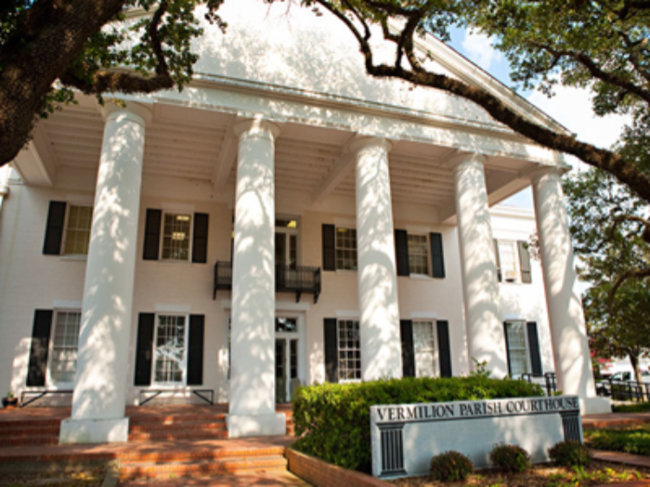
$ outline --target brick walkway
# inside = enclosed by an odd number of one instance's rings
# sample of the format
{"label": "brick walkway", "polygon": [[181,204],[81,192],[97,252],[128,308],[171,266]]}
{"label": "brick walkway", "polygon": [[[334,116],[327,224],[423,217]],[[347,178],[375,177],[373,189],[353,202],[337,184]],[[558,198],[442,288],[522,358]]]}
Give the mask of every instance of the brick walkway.
{"label": "brick walkway", "polygon": [[587,429],[592,428],[609,428],[644,423],[650,423],[650,412],[646,412],[642,413],[614,413],[602,414],[586,415],[582,417],[583,428]]}

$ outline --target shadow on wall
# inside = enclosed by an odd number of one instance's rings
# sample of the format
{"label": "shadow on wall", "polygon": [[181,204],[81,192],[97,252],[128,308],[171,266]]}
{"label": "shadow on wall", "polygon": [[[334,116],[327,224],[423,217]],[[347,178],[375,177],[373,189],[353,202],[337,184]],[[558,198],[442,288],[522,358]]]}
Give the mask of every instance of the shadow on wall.
{"label": "shadow on wall", "polygon": [[[118,124],[107,125],[98,176],[98,183],[103,186],[95,197],[92,229],[86,273],[75,386],[73,417],[91,417],[101,411],[108,411],[105,417],[119,417],[123,415],[124,401],[120,401],[126,394],[129,343],[132,316],[133,282],[139,202],[139,185],[132,184],[133,168],[141,165],[141,152],[131,149],[141,144],[140,133],[134,131],[132,123],[119,123],[118,115]],[[109,126],[114,127],[114,131],[109,134]]]}
{"label": "shadow on wall", "polygon": [[[247,151],[238,155],[244,162],[237,167],[241,172],[238,178],[235,224],[237,231],[235,235],[234,249],[235,257],[233,276],[237,275],[239,265],[245,265],[248,271],[233,281],[232,297],[238,296],[238,301],[233,300],[233,313],[231,337],[231,360],[230,401],[237,400],[237,413],[258,412],[262,410],[269,412],[274,411],[274,397],[272,393],[259,398],[258,391],[275,391],[275,368],[267,366],[275,362],[274,350],[275,270],[274,262],[273,231],[275,224],[275,216],[267,206],[267,201],[273,198],[273,169],[265,162],[273,159],[273,144],[266,141],[258,143],[253,139]],[[265,238],[267,232],[271,243],[267,246],[258,246],[257,241],[260,230]]]}

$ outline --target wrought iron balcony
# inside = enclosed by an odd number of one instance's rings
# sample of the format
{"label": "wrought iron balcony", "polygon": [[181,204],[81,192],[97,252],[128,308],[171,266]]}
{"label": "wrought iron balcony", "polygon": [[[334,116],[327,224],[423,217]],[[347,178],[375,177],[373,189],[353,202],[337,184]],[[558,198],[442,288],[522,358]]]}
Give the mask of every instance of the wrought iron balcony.
{"label": "wrought iron balcony", "polygon": [[[299,301],[302,293],[312,293],[314,296],[314,303],[318,302],[318,298],[321,291],[321,271],[320,267],[315,267],[299,266],[293,267],[276,265],[276,292],[296,292],[296,302]],[[214,270],[213,299],[216,299],[218,289],[227,290],[232,290],[232,262],[219,261],[215,263]]]}

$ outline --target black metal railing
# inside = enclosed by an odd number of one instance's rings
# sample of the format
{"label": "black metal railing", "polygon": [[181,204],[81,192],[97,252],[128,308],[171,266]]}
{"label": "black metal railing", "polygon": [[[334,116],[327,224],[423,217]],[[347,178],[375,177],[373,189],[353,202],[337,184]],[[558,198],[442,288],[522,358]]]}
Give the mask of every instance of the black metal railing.
{"label": "black metal railing", "polygon": [[[310,293],[314,295],[314,303],[318,302],[318,298],[321,291],[321,271],[320,267],[297,266],[293,267],[276,265],[276,292],[296,292],[296,302],[299,301],[302,293]],[[215,263],[214,270],[213,299],[216,299],[217,290],[232,290],[232,262],[219,261]]]}
{"label": "black metal railing", "polygon": [[[553,372],[547,372],[543,374],[544,382],[544,386],[546,390],[546,394],[549,396],[553,395],[557,391],[556,374]],[[539,383],[539,381],[533,381],[533,374],[529,373],[525,373],[521,375],[521,380],[525,380],[529,383]]]}
{"label": "black metal railing", "polygon": [[642,402],[650,402],[650,383],[640,382],[632,380],[615,380],[607,379],[597,383],[596,387],[598,395],[611,397],[613,399],[618,400]]}

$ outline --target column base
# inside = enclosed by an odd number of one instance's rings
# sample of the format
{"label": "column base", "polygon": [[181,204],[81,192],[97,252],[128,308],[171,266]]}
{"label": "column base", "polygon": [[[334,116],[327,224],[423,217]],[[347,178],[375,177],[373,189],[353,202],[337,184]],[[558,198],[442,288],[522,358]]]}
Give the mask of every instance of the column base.
{"label": "column base", "polygon": [[60,429],[59,444],[72,443],[94,443],[117,442],[127,442],[128,438],[129,422],[129,417],[124,418],[110,419],[75,419],[69,418],[62,420]]}
{"label": "column base", "polygon": [[612,411],[611,401],[609,398],[601,397],[588,397],[586,398],[580,397],[580,407],[582,415],[589,414],[596,414],[611,413]]}
{"label": "column base", "polygon": [[286,435],[286,417],[284,413],[270,413],[272,414],[248,415],[242,415],[228,414],[226,420],[228,431],[229,438],[235,438],[257,436]]}

